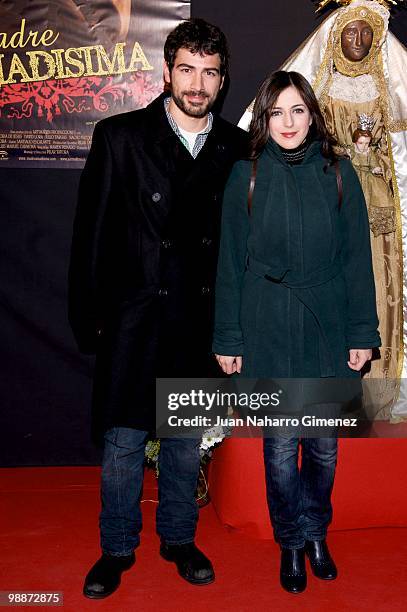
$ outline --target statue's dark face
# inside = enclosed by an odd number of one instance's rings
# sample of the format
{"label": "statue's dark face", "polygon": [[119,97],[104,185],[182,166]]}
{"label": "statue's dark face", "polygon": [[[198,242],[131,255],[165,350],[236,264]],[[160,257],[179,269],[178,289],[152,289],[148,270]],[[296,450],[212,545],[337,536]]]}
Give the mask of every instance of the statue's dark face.
{"label": "statue's dark face", "polygon": [[341,45],[344,56],[350,61],[355,62],[362,60],[368,55],[373,41],[373,31],[370,25],[366,21],[360,20],[355,20],[346,25],[343,30],[341,36]]}

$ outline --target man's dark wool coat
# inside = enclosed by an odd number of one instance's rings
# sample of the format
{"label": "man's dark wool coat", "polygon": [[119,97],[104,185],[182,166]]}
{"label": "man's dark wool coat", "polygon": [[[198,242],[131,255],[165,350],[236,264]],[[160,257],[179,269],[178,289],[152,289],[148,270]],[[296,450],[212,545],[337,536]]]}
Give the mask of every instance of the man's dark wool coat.
{"label": "man's dark wool coat", "polygon": [[145,109],[119,115],[101,121],[96,126],[91,149],[81,178],[77,213],[75,218],[69,280],[69,319],[81,352],[96,354],[93,402],[96,432],[115,426],[131,427],[143,430],[155,430],[155,377],[202,377],[221,374],[211,352],[214,305],[214,293],[223,189],[234,161],[244,156],[246,149],[246,133],[216,116],[204,147],[194,160],[171,127],[166,116],[162,95]]}

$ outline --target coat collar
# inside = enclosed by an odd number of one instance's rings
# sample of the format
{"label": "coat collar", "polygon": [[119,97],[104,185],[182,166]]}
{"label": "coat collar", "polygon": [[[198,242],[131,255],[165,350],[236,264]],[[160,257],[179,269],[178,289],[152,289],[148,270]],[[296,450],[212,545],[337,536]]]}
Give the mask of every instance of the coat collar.
{"label": "coat collar", "polygon": [[164,107],[164,99],[169,96],[165,92],[161,94],[152,102],[148,106],[145,110],[148,118],[148,123],[147,130],[150,136],[153,141],[159,143],[171,137],[176,136],[168,121]]}
{"label": "coat collar", "polygon": [[[274,140],[270,137],[267,142],[265,147],[264,152],[274,159],[277,160],[287,167],[291,167],[284,158],[280,148]],[[319,140],[314,140],[309,146],[305,154],[304,158],[302,162],[299,166],[314,162],[316,157],[321,157],[321,144]]]}

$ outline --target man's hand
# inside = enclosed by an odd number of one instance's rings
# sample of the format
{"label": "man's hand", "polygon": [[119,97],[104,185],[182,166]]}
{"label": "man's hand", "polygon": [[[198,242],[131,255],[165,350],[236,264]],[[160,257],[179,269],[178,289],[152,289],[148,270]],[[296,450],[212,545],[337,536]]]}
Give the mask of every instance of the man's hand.
{"label": "man's hand", "polygon": [[372,349],[349,349],[349,357],[348,366],[352,369],[356,371],[360,371],[367,361],[371,360],[372,356]]}
{"label": "man's hand", "polygon": [[239,373],[241,372],[242,364],[242,356],[229,356],[219,355],[215,354],[215,357],[218,362],[224,373],[228,374],[232,374],[236,372]]}

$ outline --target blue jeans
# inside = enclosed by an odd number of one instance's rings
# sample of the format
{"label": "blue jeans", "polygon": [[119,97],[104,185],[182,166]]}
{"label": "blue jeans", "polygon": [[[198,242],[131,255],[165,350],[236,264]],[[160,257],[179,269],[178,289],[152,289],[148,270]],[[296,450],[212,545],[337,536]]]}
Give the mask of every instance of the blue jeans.
{"label": "blue jeans", "polygon": [[331,491],[333,487],[337,456],[337,438],[305,438],[301,439],[302,451],[302,459],[301,468],[298,467],[299,438],[282,435],[278,437],[264,438],[264,457],[268,506],[276,540],[282,547],[294,549],[302,548],[306,540],[323,540],[326,536],[327,528],[332,519]]}
{"label": "blue jeans", "polygon": [[[140,532],[142,528],[142,519],[140,507],[144,470],[144,455],[148,432],[129,428],[116,427],[106,432],[102,467],[101,490],[102,508],[99,521],[102,552],[118,556],[130,555],[140,543]],[[195,495],[200,464],[199,445],[201,440],[183,439],[162,439],[159,460],[159,502],[156,519],[157,531],[163,541],[169,544],[180,544],[193,542],[198,518],[198,508]]]}

